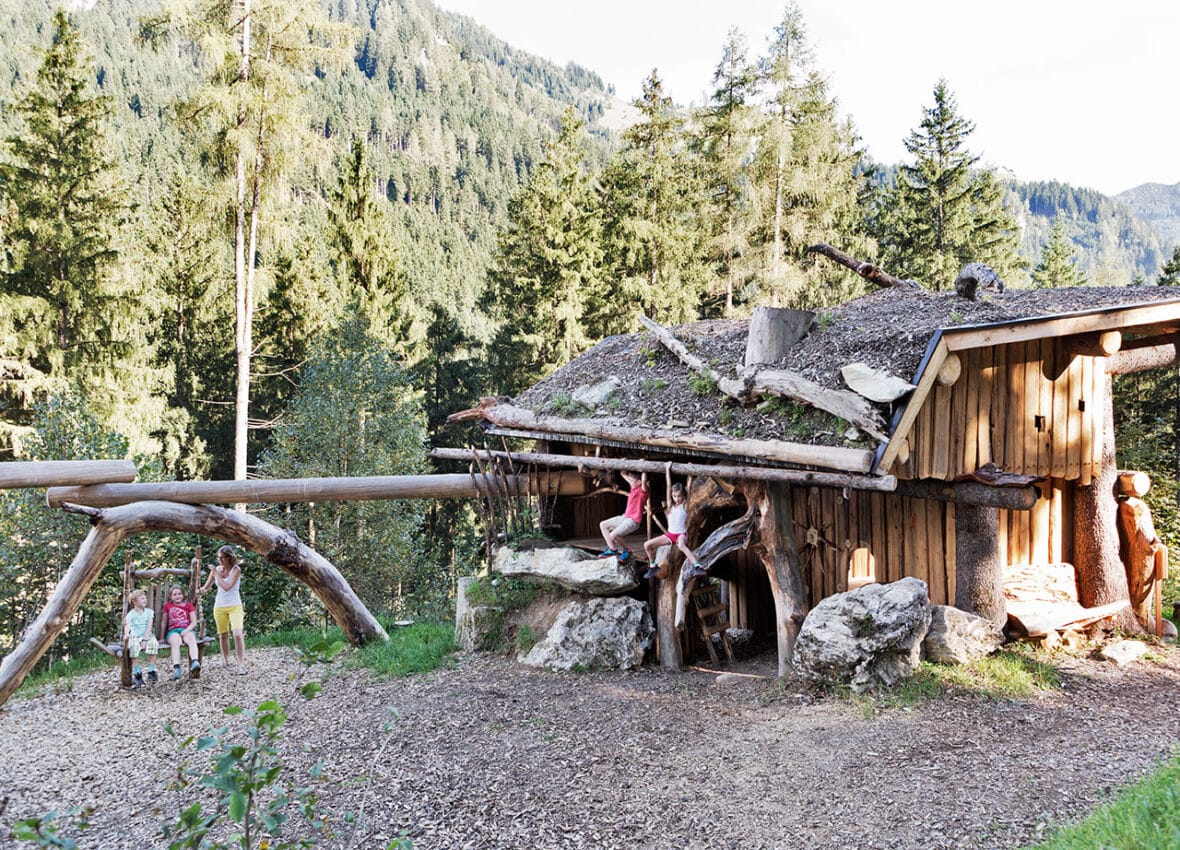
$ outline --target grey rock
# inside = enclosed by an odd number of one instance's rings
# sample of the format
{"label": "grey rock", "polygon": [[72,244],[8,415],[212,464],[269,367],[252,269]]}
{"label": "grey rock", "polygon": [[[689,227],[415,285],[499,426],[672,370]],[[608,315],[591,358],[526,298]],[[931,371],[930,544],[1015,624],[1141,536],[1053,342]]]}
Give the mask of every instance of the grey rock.
{"label": "grey rock", "polygon": [[573,401],[592,408],[597,407],[607,402],[612,394],[622,386],[622,381],[616,376],[612,375],[597,384],[580,386],[573,391],[571,395]]}
{"label": "grey rock", "polygon": [[923,657],[933,662],[952,665],[968,664],[993,653],[1005,642],[1003,632],[988,620],[951,606],[936,605],[931,607],[931,624],[922,645]]}
{"label": "grey rock", "polygon": [[602,596],[616,595],[628,592],[638,586],[634,566],[630,563],[620,564],[617,557],[597,558],[581,550],[570,547],[557,547],[515,550],[505,545],[497,554],[494,564],[494,570],[507,577],[554,583],[574,592]]}
{"label": "grey rock", "polygon": [[631,669],[639,666],[654,637],[654,628],[646,605],[633,598],[596,598],[572,601],[562,610],[544,638],[518,660],[525,665],[564,671],[579,669]]}
{"label": "grey rock", "polygon": [[907,578],[886,585],[874,584],[823,599],[806,617],[795,645],[794,664],[802,677],[818,684],[843,684],[860,693],[882,686],[890,686],[914,673],[920,663],[922,641],[928,629],[931,617],[928,588],[925,582],[914,578]]}
{"label": "grey rock", "polygon": [[1004,292],[1004,283],[997,273],[984,263],[967,263],[960,272],[954,283],[954,287],[958,295],[973,301],[978,299],[980,290],[996,293]]}

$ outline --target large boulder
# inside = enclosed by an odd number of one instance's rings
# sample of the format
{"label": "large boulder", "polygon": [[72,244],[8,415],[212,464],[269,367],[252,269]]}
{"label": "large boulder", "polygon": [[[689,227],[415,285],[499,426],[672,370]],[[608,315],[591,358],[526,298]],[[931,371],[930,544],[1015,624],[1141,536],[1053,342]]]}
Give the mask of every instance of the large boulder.
{"label": "large boulder", "polygon": [[565,671],[609,668],[628,669],[640,666],[645,653],[652,643],[654,628],[646,604],[630,598],[595,598],[571,601],[560,613],[545,637],[518,660],[527,665]]}
{"label": "large boulder", "polygon": [[616,557],[597,558],[579,549],[568,547],[553,547],[515,550],[507,545],[498,551],[493,568],[504,576],[541,582],[553,582],[573,592],[599,596],[621,595],[639,586],[632,564],[620,564]]}
{"label": "large boulder", "polygon": [[848,685],[854,692],[861,693],[882,685],[891,686],[917,669],[920,663],[921,645],[932,618],[927,583],[914,578],[906,578],[886,585],[874,584],[823,599],[806,617],[795,645],[795,666],[803,677],[816,683]]}
{"label": "large boulder", "polygon": [[993,653],[1004,643],[1004,633],[989,620],[951,606],[932,605],[930,626],[922,645],[923,658],[933,662],[954,665],[968,664]]}

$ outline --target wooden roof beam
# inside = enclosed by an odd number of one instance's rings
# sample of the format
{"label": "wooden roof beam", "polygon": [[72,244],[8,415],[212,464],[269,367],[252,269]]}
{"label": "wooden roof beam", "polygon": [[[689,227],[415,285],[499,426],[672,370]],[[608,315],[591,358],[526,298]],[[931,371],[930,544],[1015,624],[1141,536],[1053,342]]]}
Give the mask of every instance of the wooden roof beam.
{"label": "wooden roof beam", "polygon": [[135,464],[130,460],[73,460],[69,461],[17,461],[0,463],[0,489],[52,487],[62,485],[78,485],[134,482],[137,476]]}

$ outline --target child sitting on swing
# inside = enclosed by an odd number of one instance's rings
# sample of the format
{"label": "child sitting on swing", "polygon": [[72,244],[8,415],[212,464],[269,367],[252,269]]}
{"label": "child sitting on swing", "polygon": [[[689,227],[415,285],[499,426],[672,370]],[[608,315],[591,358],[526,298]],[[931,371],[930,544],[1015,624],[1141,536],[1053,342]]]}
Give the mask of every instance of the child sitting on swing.
{"label": "child sitting on swing", "polygon": [[665,545],[676,545],[685,556],[686,562],[692,565],[687,577],[703,576],[706,572],[689,546],[686,539],[687,517],[687,488],[679,482],[673,484],[670,471],[672,463],[668,461],[665,465],[666,477],[666,490],[670,503],[667,509],[667,532],[644,542],[644,548],[650,564],[644,574],[644,578],[653,578],[658,572],[659,565],[656,560],[658,549]]}

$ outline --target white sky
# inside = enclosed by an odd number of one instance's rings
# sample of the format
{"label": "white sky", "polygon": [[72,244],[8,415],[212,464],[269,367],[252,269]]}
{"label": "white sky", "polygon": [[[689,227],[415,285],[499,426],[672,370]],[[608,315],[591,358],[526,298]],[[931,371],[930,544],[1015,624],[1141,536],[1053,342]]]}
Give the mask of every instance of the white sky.
{"label": "white sky", "polygon": [[[1113,194],[1147,182],[1180,183],[1180,166],[1172,152],[1180,141],[1179,50],[1180,4],[1170,0],[1123,0],[1098,4],[1092,0],[992,0],[983,4],[950,0],[799,0],[816,60],[844,114],[851,115],[872,157],[886,164],[907,158],[901,141],[918,125],[939,76],[946,77],[963,116],[977,125],[967,145],[988,164],[1009,170],[1022,180],[1056,180]],[[596,72],[624,98],[635,99],[645,76],[656,67],[670,95],[680,104],[704,103],[727,31],[736,26],[746,35],[751,57],[761,54],[786,5],[776,0],[608,0],[577,4],[550,0],[434,0],[440,7],[468,15],[509,43],[562,65],[572,60]]]}

